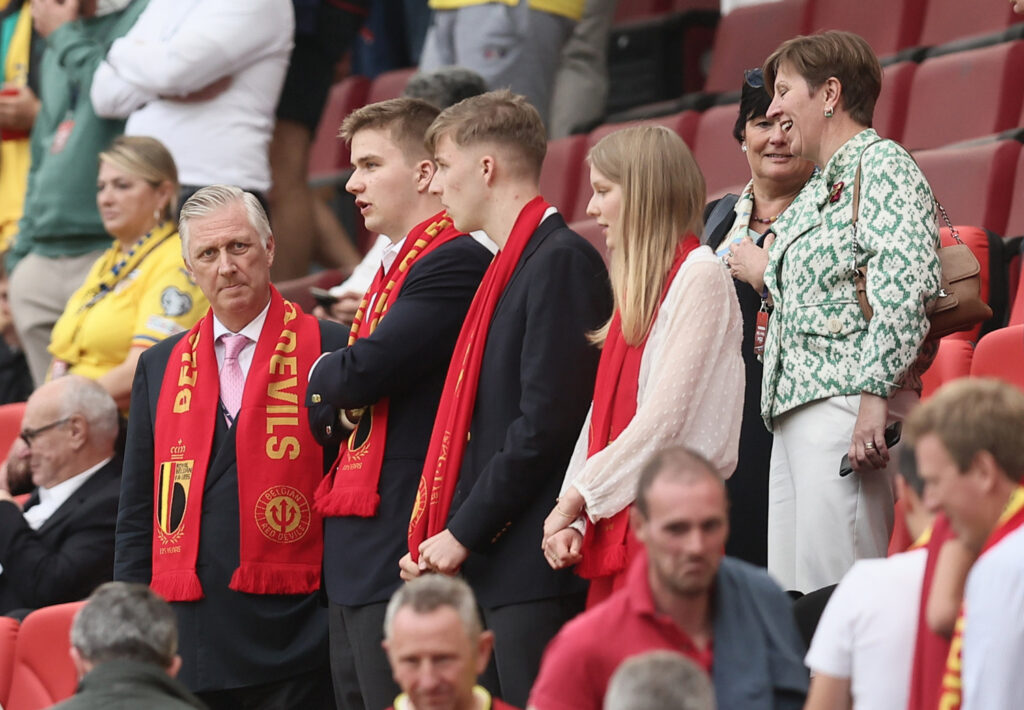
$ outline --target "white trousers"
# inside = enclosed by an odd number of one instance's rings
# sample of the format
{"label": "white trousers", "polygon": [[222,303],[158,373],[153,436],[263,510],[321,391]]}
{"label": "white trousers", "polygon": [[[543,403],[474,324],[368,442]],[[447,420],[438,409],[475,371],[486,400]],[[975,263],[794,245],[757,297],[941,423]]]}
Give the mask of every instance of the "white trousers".
{"label": "white trousers", "polygon": [[[784,588],[806,593],[838,582],[858,558],[885,557],[894,521],[894,498],[892,478],[896,471],[900,444],[890,449],[890,463],[886,469],[855,472],[845,477],[839,477],[841,459],[848,452],[860,402],[860,395],[847,395],[813,401],[775,419],[769,478],[768,542],[768,570]],[[918,400],[913,392],[900,392],[889,401],[889,423],[902,420]]]}

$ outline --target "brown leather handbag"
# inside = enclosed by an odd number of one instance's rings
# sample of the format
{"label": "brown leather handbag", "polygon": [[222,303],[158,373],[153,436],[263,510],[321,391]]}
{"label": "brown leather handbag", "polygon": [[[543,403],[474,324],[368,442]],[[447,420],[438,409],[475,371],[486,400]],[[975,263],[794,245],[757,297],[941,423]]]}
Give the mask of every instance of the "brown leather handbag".
{"label": "brown leather handbag", "polygon": [[[992,310],[981,297],[980,264],[971,250],[961,239],[942,205],[936,199],[935,204],[957,244],[937,248],[942,272],[938,297],[927,306],[930,328],[926,341],[933,341],[951,333],[969,330],[978,324],[992,317]],[[854,269],[854,280],[859,306],[866,320],[871,321],[873,310],[867,295],[867,266]],[[861,165],[859,161],[856,173],[853,191],[852,215],[853,237],[855,254],[858,247],[857,241],[860,193]]]}

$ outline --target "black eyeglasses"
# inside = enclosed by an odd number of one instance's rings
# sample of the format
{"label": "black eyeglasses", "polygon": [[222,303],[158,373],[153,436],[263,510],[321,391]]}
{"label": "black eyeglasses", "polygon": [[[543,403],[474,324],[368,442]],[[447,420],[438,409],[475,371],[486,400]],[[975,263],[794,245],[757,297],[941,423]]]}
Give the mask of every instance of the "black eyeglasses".
{"label": "black eyeglasses", "polygon": [[31,448],[33,440],[43,433],[47,431],[67,423],[72,417],[65,417],[48,424],[34,429],[30,428],[22,429],[19,436],[29,448]]}
{"label": "black eyeglasses", "polygon": [[744,71],[744,79],[746,84],[755,89],[764,87],[764,79],[762,69],[758,67],[759,68],[749,69]]}

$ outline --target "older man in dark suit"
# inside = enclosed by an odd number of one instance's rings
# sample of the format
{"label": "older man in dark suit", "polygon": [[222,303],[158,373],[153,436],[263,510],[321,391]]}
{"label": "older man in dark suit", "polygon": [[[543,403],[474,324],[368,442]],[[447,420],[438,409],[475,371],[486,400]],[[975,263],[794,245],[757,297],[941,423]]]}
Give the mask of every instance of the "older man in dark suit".
{"label": "older man in dark suit", "polygon": [[501,90],[468,99],[442,112],[426,135],[439,168],[431,186],[460,230],[483,229],[501,249],[485,276],[459,336],[441,400],[410,530],[410,556],[402,559],[403,574],[410,578],[428,570],[452,575],[461,569],[482,608],[485,625],[496,633],[495,662],[497,677],[483,681],[506,702],[524,707],[544,647],[561,625],[583,608],[585,583],[568,570],[553,571],[541,553],[542,523],[556,497],[592,395],[599,353],[586,337],[611,315],[611,293],[601,256],[539,195],[539,173],[547,147],[540,114],[521,97]]}
{"label": "older man in dark suit", "polygon": [[6,487],[0,489],[0,614],[86,598],[96,586],[111,579],[114,555],[114,534],[120,485],[121,461],[115,454],[115,443],[118,433],[118,410],[111,396],[94,381],[78,376],[68,376],[47,383],[34,392],[27,403],[22,422],[21,446],[14,450],[12,464],[27,463],[35,489],[22,510]]}
{"label": "older man in dark suit", "polygon": [[265,214],[256,197],[231,186],[212,186],[198,191],[183,207],[179,224],[186,265],[211,304],[211,311],[188,333],[163,341],[142,355],[134,382],[116,546],[115,579],[146,583],[171,602],[178,616],[183,664],[180,679],[213,708],[331,708],[333,701],[327,663],[327,618],[317,596],[321,578],[322,522],[312,507],[314,492],[335,452],[321,449],[300,409],[306,393],[306,372],[321,352],[343,346],[346,331],[334,323],[320,323],[283,299],[269,282],[275,244]]}

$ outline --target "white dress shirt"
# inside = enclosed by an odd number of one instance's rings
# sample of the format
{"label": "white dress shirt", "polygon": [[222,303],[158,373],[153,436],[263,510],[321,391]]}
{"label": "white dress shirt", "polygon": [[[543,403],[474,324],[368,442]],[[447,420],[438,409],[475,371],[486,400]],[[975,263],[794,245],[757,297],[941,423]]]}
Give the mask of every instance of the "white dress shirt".
{"label": "white dress shirt", "polygon": [[239,331],[235,333],[229,329],[214,315],[213,326],[214,347],[218,366],[218,373],[222,369],[225,356],[225,346],[221,340],[221,336],[225,334],[240,334],[248,337],[249,341],[238,354],[238,362],[244,378],[247,377],[254,355],[256,343],[259,338],[269,310],[269,300],[265,307],[258,316],[251,321]]}

